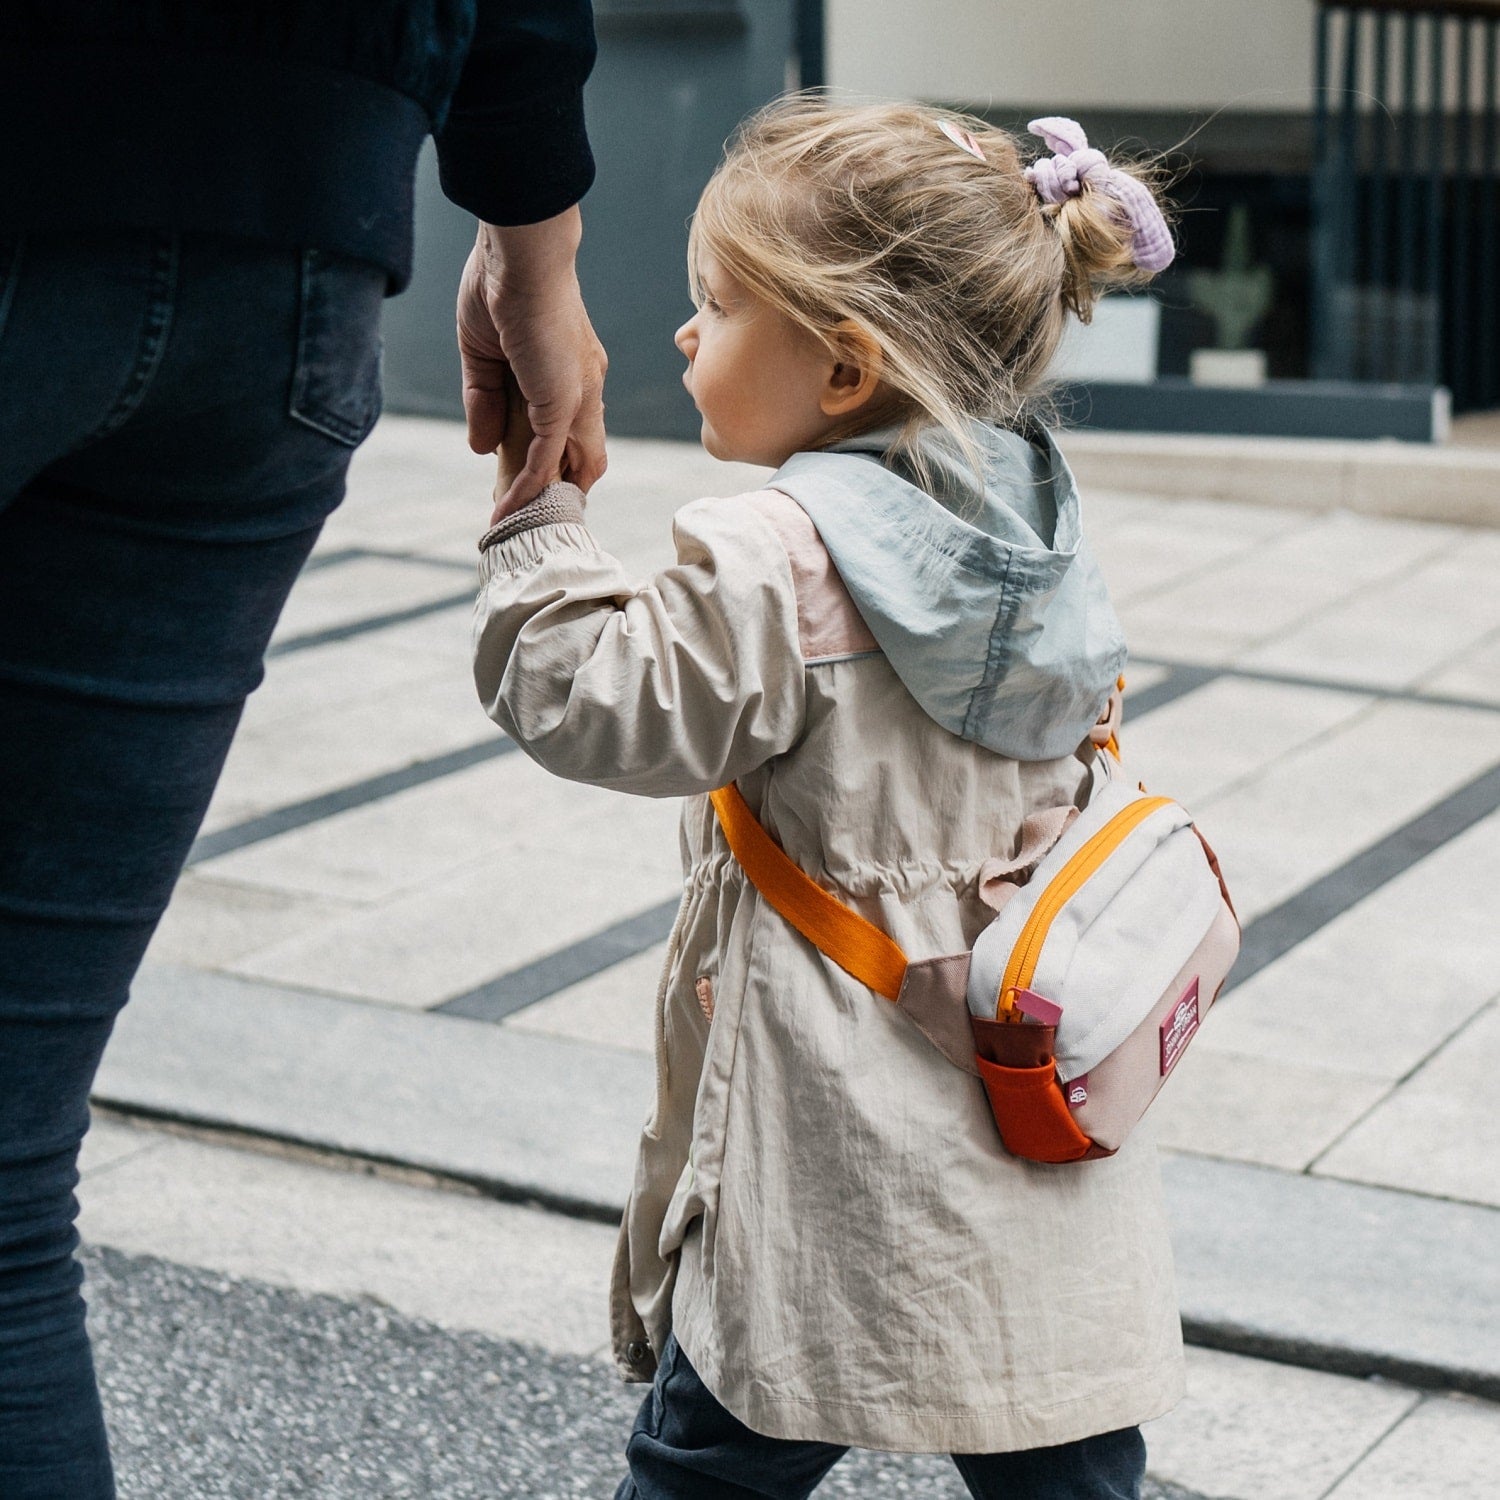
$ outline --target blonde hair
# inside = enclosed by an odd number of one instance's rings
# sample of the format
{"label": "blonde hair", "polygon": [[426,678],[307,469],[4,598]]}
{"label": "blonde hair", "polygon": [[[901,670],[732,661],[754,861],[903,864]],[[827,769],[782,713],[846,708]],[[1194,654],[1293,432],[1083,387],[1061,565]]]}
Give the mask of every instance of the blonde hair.
{"label": "blonde hair", "polygon": [[[978,456],[968,428],[975,418],[1018,427],[1032,416],[1069,310],[1086,323],[1102,289],[1150,279],[1131,262],[1132,230],[1111,198],[1089,188],[1057,205],[1043,204],[1026,178],[1020,145],[1011,134],[974,117],[913,104],[842,104],[803,94],[790,96],[763,109],[742,125],[703,194],[690,227],[689,272],[695,299],[701,299],[697,263],[705,250],[735,279],[840,354],[839,324],[849,319],[877,344],[894,401],[833,436],[845,436],[894,420],[902,425],[891,450],[924,474],[916,437],[934,425],[948,432],[973,468]],[[978,159],[943,132],[940,121],[972,134],[985,159]],[[1149,171],[1116,163],[1151,186]]]}

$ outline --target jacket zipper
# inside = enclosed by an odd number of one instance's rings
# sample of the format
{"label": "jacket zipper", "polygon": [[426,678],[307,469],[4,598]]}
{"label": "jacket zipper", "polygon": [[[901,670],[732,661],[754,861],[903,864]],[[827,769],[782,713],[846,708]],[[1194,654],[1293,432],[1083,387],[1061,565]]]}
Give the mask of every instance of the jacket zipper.
{"label": "jacket zipper", "polygon": [[1058,913],[1132,831],[1154,812],[1171,804],[1172,798],[1148,797],[1129,805],[1110,819],[1074,853],[1052,881],[1025,924],[1010,957],[1001,988],[997,1014],[1002,1019],[1017,1019],[1014,992],[1030,987],[1045,939]]}

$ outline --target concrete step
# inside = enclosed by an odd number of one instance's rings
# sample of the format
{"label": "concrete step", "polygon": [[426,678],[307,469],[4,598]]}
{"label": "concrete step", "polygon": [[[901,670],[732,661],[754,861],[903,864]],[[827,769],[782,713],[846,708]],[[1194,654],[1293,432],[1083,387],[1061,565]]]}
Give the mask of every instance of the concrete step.
{"label": "concrete step", "polygon": [[1347,510],[1371,516],[1396,517],[1500,528],[1500,447],[1434,446],[1385,440],[1347,441],[1133,433],[1075,429],[1059,433],[1059,442],[1083,489],[1136,492],[1159,498],[1215,499],[1312,511]]}
{"label": "concrete step", "polygon": [[[95,1099],[119,1111],[229,1129],[432,1172],[493,1194],[605,1222],[618,1221],[654,1083],[651,1059],[618,1049],[537,1036],[462,1018],[416,1013],[163,966],[144,968],[99,1075]],[[1373,1375],[1500,1400],[1500,1211],[1466,1203],[1175,1153],[1164,1159],[1185,1330],[1198,1345],[1349,1375]]]}

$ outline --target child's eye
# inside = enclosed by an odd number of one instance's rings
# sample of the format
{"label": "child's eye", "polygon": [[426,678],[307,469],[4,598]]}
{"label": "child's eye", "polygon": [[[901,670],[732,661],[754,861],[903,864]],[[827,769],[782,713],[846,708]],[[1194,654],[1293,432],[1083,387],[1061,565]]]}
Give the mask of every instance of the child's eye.
{"label": "child's eye", "polygon": [[715,299],[709,297],[705,297],[702,303],[703,310],[715,313],[720,313],[722,309]]}

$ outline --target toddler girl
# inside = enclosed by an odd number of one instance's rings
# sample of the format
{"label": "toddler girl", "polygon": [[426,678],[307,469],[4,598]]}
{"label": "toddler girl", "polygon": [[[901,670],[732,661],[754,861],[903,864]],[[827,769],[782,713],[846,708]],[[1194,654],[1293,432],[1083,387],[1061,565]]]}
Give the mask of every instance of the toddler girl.
{"label": "toddler girl", "polygon": [[687,505],[674,519],[677,564],[639,583],[592,540],[578,490],[558,482],[484,536],[475,675],[487,711],[535,760],[561,776],[648,796],[683,796],[685,890],[657,999],[657,1093],[621,1234],[611,1301],[615,1353],[628,1379],[656,1380],[632,1434],[620,1497],[805,1497],[848,1446],[952,1453],[972,1494],[1017,1499],[1136,1496],[1145,1458],[1137,1424],[1166,1412],[1181,1391],[1181,1344],[1155,1153],[1143,1128],[1111,1159],[1044,1167],[1005,1154],[980,1082],[944,1059],[904,1014],[824,956],[766,904],[731,854],[706,793],[733,781],[762,825],[804,871],[917,957],[962,951],[992,915],[981,896],[981,865],[1018,856],[1028,815],[1079,799],[1125,645],[1081,532],[1076,488],[1052,440],[1027,414],[1070,310],[1085,318],[1101,285],[1143,278],[1171,258],[1171,239],[1143,180],[1111,165],[1065,119],[1034,122],[1053,152],[1025,171],[1016,140],[982,122],[916,106],[838,106],[801,97],[769,108],[743,130],[705,192],[692,227],[689,268],[698,311],[675,335],[710,454],[776,468],[762,491]]}

